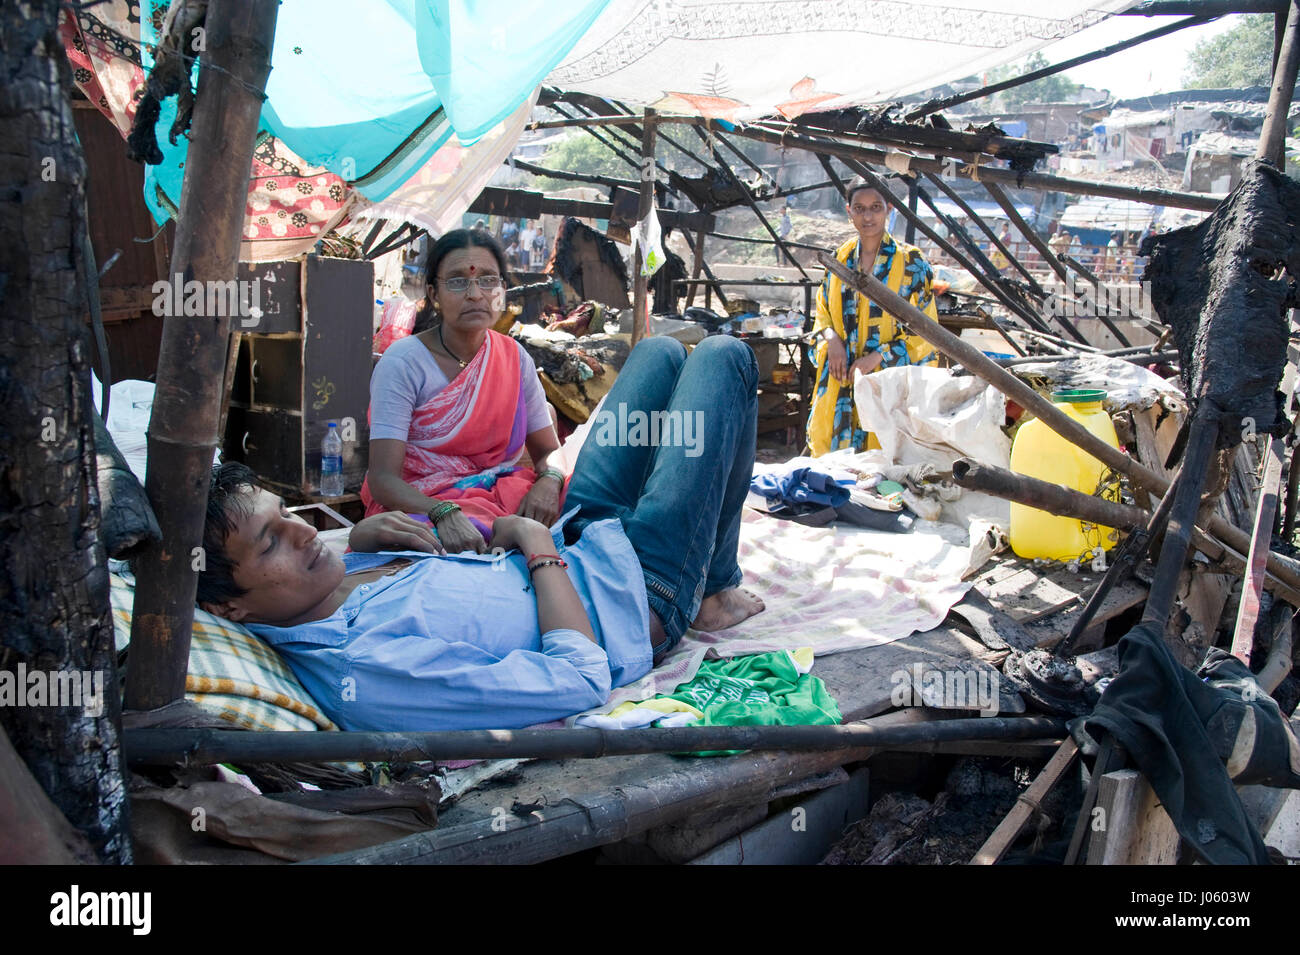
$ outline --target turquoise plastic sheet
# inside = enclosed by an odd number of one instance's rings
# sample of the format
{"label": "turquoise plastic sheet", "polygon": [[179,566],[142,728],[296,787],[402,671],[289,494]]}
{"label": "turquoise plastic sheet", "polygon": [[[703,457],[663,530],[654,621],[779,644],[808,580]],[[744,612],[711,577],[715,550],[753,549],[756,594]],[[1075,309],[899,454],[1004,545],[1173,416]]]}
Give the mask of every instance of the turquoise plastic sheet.
{"label": "turquoise plastic sheet", "polygon": [[[387,197],[454,135],[469,145],[521,105],[547,73],[559,63],[610,1],[606,0],[283,0],[279,12],[262,125],[305,161],[323,167],[352,183],[366,198],[377,201]],[[159,223],[170,215],[157,193],[160,189],[173,205],[179,205],[187,142],[170,145],[165,134],[175,115],[175,100],[165,102],[157,129],[165,163],[147,170],[145,198]],[[158,42],[150,17],[142,17],[141,30],[145,44]],[[167,8],[165,0],[149,0],[151,8]]]}

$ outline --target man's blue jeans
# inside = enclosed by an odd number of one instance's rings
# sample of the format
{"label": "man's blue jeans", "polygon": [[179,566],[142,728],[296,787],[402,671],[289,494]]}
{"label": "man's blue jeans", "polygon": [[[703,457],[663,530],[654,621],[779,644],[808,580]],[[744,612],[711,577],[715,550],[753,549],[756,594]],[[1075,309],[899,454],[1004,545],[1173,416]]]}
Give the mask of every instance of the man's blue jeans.
{"label": "man's blue jeans", "polygon": [[668,640],[653,649],[657,658],[675,645],[695,618],[704,597],[739,584],[742,577],[737,558],[741,511],[751,480],[755,454],[758,368],[752,350],[738,339],[715,335],[698,344],[688,357],[683,344],[665,336],[643,340],[631,353],[583,445],[565,501],[581,509],[569,526],[575,532],[594,520],[618,516],[641,563],[650,607],[663,623]]}

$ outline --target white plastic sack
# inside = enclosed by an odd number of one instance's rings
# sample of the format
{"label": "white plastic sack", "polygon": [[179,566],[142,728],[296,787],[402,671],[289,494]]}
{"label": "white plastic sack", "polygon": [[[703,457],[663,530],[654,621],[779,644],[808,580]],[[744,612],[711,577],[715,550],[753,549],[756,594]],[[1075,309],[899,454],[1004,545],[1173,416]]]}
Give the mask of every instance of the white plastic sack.
{"label": "white plastic sack", "polygon": [[[875,433],[884,455],[894,464],[912,465],[927,463],[942,471],[950,471],[955,460],[966,456],[988,465],[1009,469],[1010,441],[1001,429],[1005,419],[1005,396],[974,376],[954,377],[948,369],[907,365],[858,376],[853,390],[861,427]],[[987,495],[966,491],[956,500],[943,502],[943,518],[966,528],[972,518],[982,518],[1005,528],[1009,527],[1009,502]]]}

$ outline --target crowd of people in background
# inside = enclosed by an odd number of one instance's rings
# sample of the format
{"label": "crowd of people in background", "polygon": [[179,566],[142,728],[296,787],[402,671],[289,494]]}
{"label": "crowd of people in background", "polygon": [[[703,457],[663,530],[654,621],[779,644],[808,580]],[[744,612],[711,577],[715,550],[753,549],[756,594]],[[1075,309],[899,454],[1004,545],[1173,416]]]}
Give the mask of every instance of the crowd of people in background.
{"label": "crowd of people in background", "polygon": [[[522,271],[539,271],[544,267],[549,243],[543,227],[528,220],[520,220],[506,219],[501,227],[499,239],[510,268]],[[484,233],[491,233],[485,220],[479,219],[473,228]]]}

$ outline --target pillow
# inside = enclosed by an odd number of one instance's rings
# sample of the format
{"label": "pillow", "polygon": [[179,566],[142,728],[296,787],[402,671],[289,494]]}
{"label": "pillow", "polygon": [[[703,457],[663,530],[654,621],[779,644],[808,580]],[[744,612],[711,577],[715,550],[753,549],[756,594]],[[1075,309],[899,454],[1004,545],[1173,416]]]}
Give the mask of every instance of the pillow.
{"label": "pillow", "polygon": [[[249,730],[338,730],[322,712],[278,654],[241,625],[222,619],[196,607],[191,635],[190,659],[186,681],[186,698],[213,711],[223,719]],[[132,583],[120,574],[110,573],[112,616],[118,653],[129,646],[134,589]]]}

